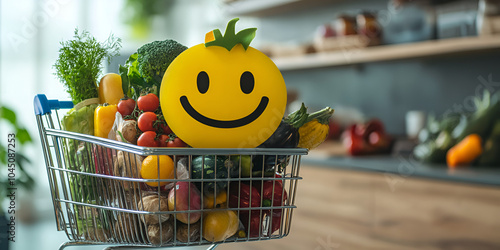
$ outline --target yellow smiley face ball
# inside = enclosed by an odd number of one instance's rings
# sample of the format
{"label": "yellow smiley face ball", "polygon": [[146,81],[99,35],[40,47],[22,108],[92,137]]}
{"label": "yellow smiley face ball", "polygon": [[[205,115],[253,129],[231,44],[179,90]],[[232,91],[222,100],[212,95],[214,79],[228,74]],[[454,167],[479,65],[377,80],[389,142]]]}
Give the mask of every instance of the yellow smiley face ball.
{"label": "yellow smiley face ball", "polygon": [[249,46],[255,34],[255,29],[247,29],[234,34],[234,24],[239,19],[233,19],[229,23],[224,36],[217,29],[206,35],[209,42],[191,47],[179,55],[170,65],[164,75],[160,89],[160,104],[166,121],[174,133],[192,147],[205,148],[250,148],[257,147],[270,137],[279,125],[285,111],[286,103],[286,88],[284,80],[278,68],[265,54]]}

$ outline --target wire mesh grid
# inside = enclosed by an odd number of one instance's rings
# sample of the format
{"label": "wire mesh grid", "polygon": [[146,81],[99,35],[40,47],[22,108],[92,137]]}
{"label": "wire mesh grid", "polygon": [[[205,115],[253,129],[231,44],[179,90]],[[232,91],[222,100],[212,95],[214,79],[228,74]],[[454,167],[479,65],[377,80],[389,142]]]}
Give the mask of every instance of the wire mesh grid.
{"label": "wire mesh grid", "polygon": [[[146,148],[120,142],[61,130],[60,115],[57,111],[37,116],[37,120],[58,230],[64,231],[70,241],[85,244],[109,244],[143,246],[180,246],[276,239],[287,236],[290,231],[298,181],[301,156],[308,152],[304,149],[206,149],[184,148]],[[144,160],[151,157],[149,171],[156,172],[158,177],[144,180],[142,170]],[[232,236],[219,238],[228,224],[234,223],[236,217],[238,230]],[[171,176],[162,176],[165,156],[171,159]],[[252,172],[245,167],[250,161]]]}

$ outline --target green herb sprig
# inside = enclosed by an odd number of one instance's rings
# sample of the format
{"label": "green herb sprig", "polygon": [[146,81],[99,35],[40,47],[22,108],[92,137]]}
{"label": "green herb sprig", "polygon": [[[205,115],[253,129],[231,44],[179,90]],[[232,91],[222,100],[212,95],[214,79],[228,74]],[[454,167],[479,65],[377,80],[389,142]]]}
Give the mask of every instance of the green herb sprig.
{"label": "green herb sprig", "polygon": [[97,80],[101,73],[102,69],[102,63],[105,58],[109,64],[113,57],[118,55],[121,48],[121,39],[111,34],[105,42],[99,42],[86,31],[79,32],[76,28],[73,40],[65,41],[61,42],[61,47],[59,51],[59,56],[54,66],[56,70],[55,74],[65,86],[66,90],[70,95],[74,104],[76,104],[86,99],[98,97],[98,89]]}

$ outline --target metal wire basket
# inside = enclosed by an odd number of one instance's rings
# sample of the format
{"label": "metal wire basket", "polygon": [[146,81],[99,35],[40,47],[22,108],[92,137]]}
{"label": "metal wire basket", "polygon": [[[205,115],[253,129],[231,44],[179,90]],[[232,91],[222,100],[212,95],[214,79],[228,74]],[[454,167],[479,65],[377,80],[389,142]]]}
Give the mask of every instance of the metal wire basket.
{"label": "metal wire basket", "polygon": [[[307,154],[307,150],[298,148],[288,149],[255,148],[227,149],[175,148],[149,148],[83,134],[66,131],[61,128],[61,110],[74,107],[71,102],[46,99],[45,95],[37,95],[34,102],[36,118],[47,172],[58,231],[65,231],[69,241],[61,245],[60,250],[67,246],[87,244],[142,247],[158,247],[204,245],[211,245],[210,250],[222,243],[256,241],[282,238],[289,235],[298,181],[301,156]],[[212,212],[230,211],[239,218],[237,233],[220,241],[207,240],[206,234],[213,233],[207,221]],[[149,156],[168,156],[173,162],[173,178],[142,179],[140,171],[142,159]],[[203,170],[208,159],[214,159],[213,173],[202,170],[200,177],[193,178],[193,166],[201,158]],[[250,158],[253,173],[245,174],[243,166]],[[187,197],[177,188],[188,185]],[[200,190],[199,207],[196,198],[193,189]],[[183,208],[175,203],[182,203],[182,195],[187,201]],[[226,193],[222,195],[206,196],[211,191],[216,194]],[[254,172],[257,165],[262,167],[261,171]],[[161,160],[157,160],[158,172]],[[244,189],[250,192],[243,196]],[[266,203],[265,198],[272,201]]]}

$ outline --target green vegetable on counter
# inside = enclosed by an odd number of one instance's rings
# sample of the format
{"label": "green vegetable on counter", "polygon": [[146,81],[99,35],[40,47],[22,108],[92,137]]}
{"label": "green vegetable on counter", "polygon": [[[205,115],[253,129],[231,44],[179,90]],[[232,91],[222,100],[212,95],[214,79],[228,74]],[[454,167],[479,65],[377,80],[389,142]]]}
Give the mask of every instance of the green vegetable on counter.
{"label": "green vegetable on counter", "polygon": [[476,134],[485,139],[483,153],[475,163],[482,166],[491,165],[498,165],[500,162],[500,122],[497,120],[500,113],[500,91],[493,95],[489,92],[485,90],[482,97],[474,97],[475,110],[472,114],[468,113],[450,113],[445,115],[440,121],[432,116],[429,117],[427,127],[422,130],[419,135],[420,144],[416,146],[413,152],[416,158],[424,162],[437,163],[445,163],[448,150],[468,136],[472,134]]}
{"label": "green vegetable on counter", "polygon": [[105,58],[110,63],[111,58],[117,55],[121,45],[121,40],[111,35],[106,42],[100,43],[86,31],[80,33],[75,29],[74,39],[69,41],[61,42],[62,46],[59,51],[59,56],[54,66],[56,70],[56,75],[65,86],[72,99],[74,104],[76,104],[86,99],[98,97],[98,91],[97,80],[102,70],[102,63]]}
{"label": "green vegetable on counter", "polygon": [[484,145],[484,149],[483,153],[478,160],[478,164],[484,166],[496,166],[500,165],[500,119],[497,119],[489,136]]}
{"label": "green vegetable on counter", "polygon": [[476,97],[474,100],[476,108],[476,110],[469,119],[467,124],[461,132],[458,138],[459,141],[471,134],[477,134],[483,138],[487,138],[490,132],[494,125],[495,121],[499,116],[500,112],[500,92],[498,92],[494,95],[492,95],[485,89],[482,99]]}

